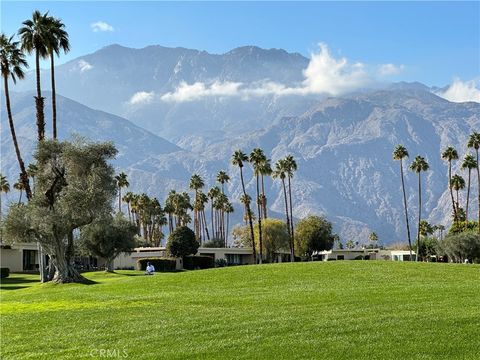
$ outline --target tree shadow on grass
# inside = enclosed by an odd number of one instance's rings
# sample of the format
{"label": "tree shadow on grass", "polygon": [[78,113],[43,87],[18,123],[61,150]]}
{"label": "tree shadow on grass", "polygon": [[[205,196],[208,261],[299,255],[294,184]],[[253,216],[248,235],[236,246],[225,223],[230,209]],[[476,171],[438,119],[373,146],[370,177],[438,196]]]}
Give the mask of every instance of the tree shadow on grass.
{"label": "tree shadow on grass", "polygon": [[31,283],[39,283],[39,280],[32,279],[30,278],[19,277],[14,277],[1,279],[0,285],[0,289],[3,290],[15,290],[29,287],[34,284]]}

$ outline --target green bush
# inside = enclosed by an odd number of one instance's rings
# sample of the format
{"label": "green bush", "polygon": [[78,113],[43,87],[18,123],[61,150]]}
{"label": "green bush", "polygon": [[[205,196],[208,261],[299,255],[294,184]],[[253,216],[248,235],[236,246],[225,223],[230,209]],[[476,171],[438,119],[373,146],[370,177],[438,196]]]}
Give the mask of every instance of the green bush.
{"label": "green bush", "polygon": [[192,255],[196,254],[198,249],[199,245],[198,241],[196,240],[195,233],[189,228],[185,226],[182,226],[175,229],[169,236],[167,244],[167,250],[168,254],[174,257],[184,257],[188,255]]}
{"label": "green bush", "polygon": [[215,267],[224,267],[228,265],[227,262],[227,260],[223,258],[219,258],[221,259],[216,259],[215,262]]}
{"label": "green bush", "polygon": [[361,255],[359,255],[355,257],[354,260],[362,260],[365,258]]}
{"label": "green bush", "polygon": [[9,277],[10,272],[9,268],[3,267],[1,268],[0,269],[0,278],[5,278]]}
{"label": "green bush", "polygon": [[139,270],[146,270],[147,264],[149,262],[155,267],[155,271],[158,272],[168,272],[175,271],[176,269],[176,260],[171,258],[145,258],[137,260]]}
{"label": "green bush", "polygon": [[184,259],[184,268],[188,270],[203,269],[213,268],[215,265],[214,260],[212,257],[208,256],[203,256],[199,255],[201,256],[185,256]]}

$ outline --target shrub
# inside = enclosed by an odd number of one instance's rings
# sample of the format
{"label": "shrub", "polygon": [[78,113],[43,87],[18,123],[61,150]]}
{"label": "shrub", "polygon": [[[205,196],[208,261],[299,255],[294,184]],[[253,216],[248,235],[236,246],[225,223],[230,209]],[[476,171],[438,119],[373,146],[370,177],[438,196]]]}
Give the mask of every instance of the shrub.
{"label": "shrub", "polygon": [[228,265],[227,260],[223,258],[219,258],[221,259],[216,259],[215,262],[215,267],[224,267]]}
{"label": "shrub", "polygon": [[215,238],[213,239],[212,239],[203,243],[202,247],[205,248],[224,248],[225,246],[224,240]]}
{"label": "shrub", "polygon": [[169,236],[167,244],[167,250],[169,254],[175,257],[184,257],[188,255],[196,254],[198,249],[199,245],[198,241],[196,240],[195,233],[189,228],[185,226],[181,226],[174,230]]}
{"label": "shrub", "polygon": [[184,259],[184,268],[188,270],[203,269],[213,268],[215,266],[213,257],[207,256],[203,256],[199,255],[201,256],[185,256]]}
{"label": "shrub", "polygon": [[354,260],[363,260],[364,259],[362,255],[359,255],[355,257]]}
{"label": "shrub", "polygon": [[9,268],[3,267],[1,268],[0,269],[0,278],[5,278],[9,277],[10,272]]}
{"label": "shrub", "polygon": [[176,269],[176,260],[171,258],[145,258],[137,260],[139,270],[145,270],[148,262],[149,262],[155,267],[155,271],[158,272],[166,272],[175,271]]}

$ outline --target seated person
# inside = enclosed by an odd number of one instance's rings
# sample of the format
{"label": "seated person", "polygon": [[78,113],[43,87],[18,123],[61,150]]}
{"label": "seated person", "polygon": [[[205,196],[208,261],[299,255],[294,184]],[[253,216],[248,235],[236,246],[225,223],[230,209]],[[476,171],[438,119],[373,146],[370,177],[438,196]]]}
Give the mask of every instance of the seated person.
{"label": "seated person", "polygon": [[153,265],[149,262],[147,264],[145,275],[154,275],[155,269]]}

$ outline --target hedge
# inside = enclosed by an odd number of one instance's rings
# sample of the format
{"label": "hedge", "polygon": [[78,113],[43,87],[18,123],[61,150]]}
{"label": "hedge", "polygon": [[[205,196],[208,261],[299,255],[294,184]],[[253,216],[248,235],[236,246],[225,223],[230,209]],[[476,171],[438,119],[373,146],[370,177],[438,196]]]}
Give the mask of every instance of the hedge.
{"label": "hedge", "polygon": [[10,272],[9,268],[3,267],[1,268],[0,269],[0,278],[5,278],[9,277]]}
{"label": "hedge", "polygon": [[199,255],[200,256],[185,256],[183,260],[183,265],[184,269],[190,270],[201,269],[206,269],[215,267],[214,259],[212,257]]}
{"label": "hedge", "polygon": [[141,270],[146,270],[147,264],[149,261],[154,267],[156,272],[168,272],[175,271],[176,269],[176,260],[171,258],[144,258],[137,260],[138,268]]}

